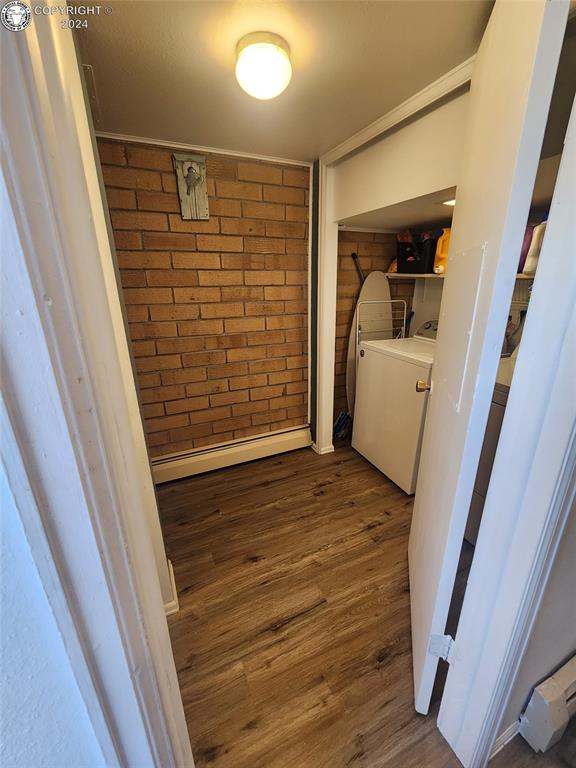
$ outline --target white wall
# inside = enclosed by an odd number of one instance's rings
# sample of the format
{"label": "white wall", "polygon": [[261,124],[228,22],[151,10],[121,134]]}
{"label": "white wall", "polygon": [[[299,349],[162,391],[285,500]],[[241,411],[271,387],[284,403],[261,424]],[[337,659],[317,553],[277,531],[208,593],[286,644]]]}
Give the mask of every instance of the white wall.
{"label": "white wall", "polygon": [[335,219],[339,221],[349,217],[408,200],[456,185],[459,178],[464,140],[466,133],[469,96],[467,91],[419,118],[392,132],[369,147],[345,159],[335,166]]}
{"label": "white wall", "polygon": [[51,768],[69,766],[80,768],[106,765],[70,666],[70,662],[36,569],[12,494],[6,480],[4,469],[0,464],[0,495],[2,511],[0,593],[2,616],[0,636],[0,764],[5,768]]}
{"label": "white wall", "polygon": [[527,700],[533,687],[547,677],[566,660],[576,653],[576,510],[572,510],[553,567],[549,582],[533,628],[525,656],[513,689],[502,724],[501,733],[517,720],[527,704]]}

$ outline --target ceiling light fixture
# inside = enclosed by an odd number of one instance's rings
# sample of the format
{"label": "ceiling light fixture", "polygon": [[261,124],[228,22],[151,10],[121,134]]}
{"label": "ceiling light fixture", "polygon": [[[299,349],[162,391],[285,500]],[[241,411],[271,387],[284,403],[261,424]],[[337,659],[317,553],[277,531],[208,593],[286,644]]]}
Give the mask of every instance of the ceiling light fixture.
{"label": "ceiling light fixture", "polygon": [[255,98],[262,100],[272,99],[284,91],[289,84],[292,74],[292,69],[288,44],[282,37],[270,32],[255,32],[242,37],[237,46],[237,60],[235,72],[238,82],[244,91]]}
{"label": "ceiling light fixture", "polygon": [[445,201],[441,204],[448,206],[455,206],[456,200],[454,199],[446,201]]}

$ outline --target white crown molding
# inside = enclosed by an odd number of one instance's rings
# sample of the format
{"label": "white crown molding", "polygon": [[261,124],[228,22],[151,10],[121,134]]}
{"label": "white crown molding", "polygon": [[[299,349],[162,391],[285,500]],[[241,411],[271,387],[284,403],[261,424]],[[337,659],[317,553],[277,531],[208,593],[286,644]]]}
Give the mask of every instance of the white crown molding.
{"label": "white crown molding", "polygon": [[472,56],[387,113],[353,135],[320,157],[323,164],[330,165],[335,163],[405,120],[415,115],[435,103],[465,86],[471,81],[475,56]]}
{"label": "white crown molding", "polygon": [[205,154],[215,154],[261,161],[280,164],[311,168],[312,162],[303,161],[231,150],[219,148],[163,140],[151,138],[111,132],[95,131],[95,135],[99,138],[108,139],[118,141],[162,147],[168,149],[176,149],[183,150]]}

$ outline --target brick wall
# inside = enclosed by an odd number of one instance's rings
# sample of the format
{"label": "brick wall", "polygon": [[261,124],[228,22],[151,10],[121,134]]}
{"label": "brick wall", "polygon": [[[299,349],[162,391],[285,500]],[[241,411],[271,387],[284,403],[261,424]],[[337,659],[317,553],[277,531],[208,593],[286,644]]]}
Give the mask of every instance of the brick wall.
{"label": "brick wall", "polygon": [[[348,344],[355,306],[361,286],[360,278],[350,254],[357,252],[361,266],[365,274],[375,270],[387,271],[396,254],[396,234],[356,232],[341,229],[338,240],[337,311],[336,320],[334,415],[347,410],[346,389],[346,364]],[[414,280],[394,280],[390,285],[391,299],[406,299],[408,313],[410,312],[414,285]]]}
{"label": "brick wall", "polygon": [[307,423],[307,357],[308,169],[207,154],[206,159],[210,219],[206,221],[182,221],[170,150],[99,139],[99,147],[142,402],[146,436],[153,455],[164,455]]}

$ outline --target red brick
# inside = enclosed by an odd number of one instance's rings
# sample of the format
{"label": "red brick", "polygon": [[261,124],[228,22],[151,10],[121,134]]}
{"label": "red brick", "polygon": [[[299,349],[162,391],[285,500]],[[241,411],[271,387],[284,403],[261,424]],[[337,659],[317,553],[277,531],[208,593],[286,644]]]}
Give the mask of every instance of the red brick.
{"label": "red brick", "polygon": [[206,220],[183,220],[180,215],[169,215],[169,226],[171,231],[178,232],[207,233],[216,233],[220,232],[219,219],[213,216]]}
{"label": "red brick", "polygon": [[200,287],[196,288],[174,288],[174,293],[175,303],[199,302],[220,301],[221,299],[221,295],[220,288],[216,287]]}
{"label": "red brick", "polygon": [[285,343],[285,336],[283,331],[259,331],[255,332],[247,333],[247,342],[249,346],[255,345]]}
{"label": "red brick", "polygon": [[247,348],[231,349],[226,352],[228,362],[256,360],[264,358],[267,356],[267,352],[266,347],[253,347]]}
{"label": "red brick", "polygon": [[285,252],[285,240],[276,238],[258,238],[246,237],[244,240],[244,247],[247,252],[252,253],[275,254],[279,253],[281,254]]}
{"label": "red brick", "polygon": [[288,186],[298,187],[308,189],[310,184],[309,171],[308,169],[300,168],[284,168],[283,173],[283,183]]}
{"label": "red brick", "polygon": [[263,182],[269,184],[282,184],[282,167],[276,166],[263,163],[247,162],[238,162],[238,178],[242,180],[258,182]]}
{"label": "red brick", "polygon": [[107,203],[110,209],[136,209],[136,198],[134,190],[127,190],[110,188],[106,190]]}
{"label": "red brick", "polygon": [[286,208],[286,215],[285,217],[287,221],[308,222],[308,208],[304,207],[297,207],[288,205]]}
{"label": "red brick", "polygon": [[[242,214],[241,202],[239,200],[225,199],[215,199],[211,198],[209,201],[209,207],[210,215],[225,217],[240,217]],[[221,220],[221,227],[223,223]]]}
{"label": "red brick", "polygon": [[149,311],[147,305],[130,305],[126,307],[126,314],[129,322],[136,321],[145,321],[149,319]]}
{"label": "red brick", "polygon": [[98,151],[100,158],[101,164],[120,165],[126,165],[126,158],[125,147],[122,143],[98,139],[97,142]]}
{"label": "red brick", "polygon": [[179,354],[185,352],[191,352],[203,350],[205,349],[205,341],[203,338],[189,337],[179,338],[181,337],[176,337],[170,338],[159,339],[156,344],[158,353],[161,354]]}
{"label": "red brick", "polygon": [[222,365],[210,366],[207,370],[207,374],[209,379],[229,378],[235,376],[248,374],[248,364],[245,362],[238,362],[236,363],[229,363]]}
{"label": "red brick", "polygon": [[186,392],[188,396],[209,395],[228,391],[228,379],[220,379],[218,380],[212,380],[196,383],[186,384]]}
{"label": "red brick", "polygon": [[132,230],[143,230],[164,231],[168,229],[166,214],[160,213],[123,211],[111,211],[112,226],[117,230],[125,229]]}
{"label": "red brick", "polygon": [[306,224],[301,222],[285,221],[277,221],[275,222],[266,222],[265,226],[266,236],[269,237],[274,237],[305,238],[306,234]]}
{"label": "red brick", "polygon": [[102,169],[105,186],[133,189],[153,190],[157,191],[161,191],[161,178],[159,173],[151,171],[103,165]]}
{"label": "red brick", "polygon": [[182,398],[185,394],[185,389],[184,385],[175,385],[173,386],[158,386],[146,389],[141,394],[141,396],[143,403],[149,403],[162,402],[170,400]]}
{"label": "red brick", "polygon": [[266,286],[283,285],[285,282],[285,275],[284,271],[269,270],[265,271],[256,271],[246,272],[245,279],[247,285],[261,285],[265,286],[265,296],[268,289]]}
{"label": "red brick", "polygon": [[180,270],[174,269],[162,270],[151,270],[146,272],[146,278],[149,286],[175,286],[182,287],[198,285],[198,273],[194,270]]}
{"label": "red brick", "polygon": [[198,397],[190,397],[180,400],[176,400],[165,403],[166,414],[172,414],[181,413],[202,410],[211,406],[208,396],[200,396]]}
{"label": "red brick", "polygon": [[201,314],[203,318],[221,318],[242,317],[244,313],[244,305],[241,303],[214,303],[203,305],[201,309]]}
{"label": "red brick", "polygon": [[188,354],[184,354],[182,359],[184,367],[208,366],[225,363],[226,357],[226,353],[223,351],[208,350],[206,351],[196,352]]}
{"label": "red brick", "polygon": [[132,339],[160,338],[165,337],[176,336],[176,323],[162,323],[151,322],[147,323],[134,323],[130,325],[130,332]]}
{"label": "red brick", "polygon": [[167,233],[145,232],[143,235],[144,248],[148,249],[165,250],[196,250],[196,235],[192,234],[178,233]]}
{"label": "red brick", "polygon": [[136,361],[136,366],[137,370],[142,372],[155,371],[159,371],[169,369],[181,368],[181,359],[179,355],[157,355],[155,356],[140,358]]}
{"label": "red brick", "polygon": [[120,231],[114,231],[114,239],[117,250],[142,250],[142,237],[140,232]]}
{"label": "red brick", "polygon": [[286,363],[284,359],[276,358],[278,359],[257,360],[249,363],[250,373],[274,372],[284,370],[286,367]]}
{"label": "red brick", "polygon": [[126,304],[160,304],[173,303],[172,290],[169,288],[130,288],[123,291],[124,297]]}
{"label": "red brick", "polygon": [[221,264],[223,269],[249,270],[258,269],[262,270],[266,266],[265,262],[266,258],[264,254],[253,254],[240,253],[236,254],[221,254]]}
{"label": "red brick", "polygon": [[258,202],[242,201],[242,213],[245,218],[265,219],[274,220],[285,220],[285,205],[274,203]]}
{"label": "red brick", "polygon": [[127,145],[127,151],[128,165],[133,167],[157,170],[166,171],[173,171],[173,165],[170,152],[165,150],[159,150],[136,146]]}
{"label": "red brick", "polygon": [[235,158],[223,155],[208,155],[206,158],[206,166],[207,176],[213,178],[217,179],[219,178],[232,179],[236,178],[237,162]]}
{"label": "red brick", "polygon": [[239,416],[243,415],[263,412],[267,410],[269,401],[267,400],[261,400],[257,401],[254,401],[237,404],[232,406],[232,414],[235,416]]}
{"label": "red brick", "polygon": [[236,252],[241,252],[243,249],[243,241],[242,237],[219,235],[197,235],[198,250],[205,251]]}
{"label": "red brick", "polygon": [[251,318],[246,318],[228,319],[224,320],[225,333],[239,333],[251,331],[265,330],[265,318],[249,317]]}
{"label": "red brick", "polygon": [[280,203],[286,203],[294,205],[305,205],[305,194],[303,189],[298,189],[287,187],[264,186],[263,191],[263,199],[266,201]]}
{"label": "red brick", "polygon": [[117,257],[119,268],[138,269],[164,269],[169,268],[171,263],[169,252],[143,251],[117,251]]}
{"label": "red brick", "polygon": [[211,253],[185,252],[172,252],[172,264],[175,269],[219,269],[221,265],[219,255]]}
{"label": "red brick", "polygon": [[251,418],[253,425],[261,425],[273,422],[282,419],[286,417],[286,411],[282,410],[276,410],[274,411],[268,411],[264,413],[254,414]]}
{"label": "red brick", "polygon": [[210,406],[215,407],[215,406],[228,405],[245,402],[249,401],[249,395],[248,391],[245,390],[241,391],[237,391],[211,395],[210,398]]}
{"label": "red brick", "polygon": [[199,271],[199,281],[201,286],[208,286],[231,285],[237,284],[242,282],[242,272],[236,271],[218,270],[220,271]]}
{"label": "red brick", "polygon": [[170,305],[150,306],[150,313],[152,321],[183,320],[189,320],[198,319],[200,310],[196,304],[174,304]]}
{"label": "red brick", "polygon": [[145,273],[139,270],[126,270],[122,269],[120,272],[121,281],[123,288],[132,287],[146,287],[146,282]]}
{"label": "red brick", "polygon": [[283,312],[284,308],[284,302],[268,302],[264,301],[262,302],[247,302],[245,305],[245,311],[247,316],[254,316],[277,315]]}
{"label": "red brick", "polygon": [[266,232],[266,225],[264,221],[260,220],[244,219],[237,218],[235,219],[222,219],[221,224],[221,230],[222,234],[231,235],[242,235],[263,236]]}
{"label": "red brick", "polygon": [[262,186],[258,184],[244,182],[223,180],[216,180],[216,195],[221,198],[232,198],[244,200],[254,200],[258,201],[262,200]]}
{"label": "red brick", "polygon": [[178,198],[176,194],[160,192],[138,191],[136,194],[138,206],[140,210],[156,211],[176,213],[180,212],[180,206]]}
{"label": "red brick", "polygon": [[271,285],[268,283],[264,288],[265,300],[296,300],[302,298],[302,290],[300,287],[292,286],[281,286]]}
{"label": "red brick", "polygon": [[234,300],[246,300],[250,301],[255,300],[264,300],[264,291],[263,287],[259,287],[251,286],[247,287],[243,286],[229,286],[221,288],[223,301]]}
{"label": "red brick", "polygon": [[208,422],[214,422],[214,420],[226,418],[230,416],[231,412],[231,408],[228,405],[223,407],[213,408],[209,410],[196,412],[191,415],[191,423],[196,424]]}
{"label": "red brick", "polygon": [[272,386],[254,387],[250,390],[250,400],[256,400],[265,399],[269,400],[272,398],[279,397],[284,393],[285,387],[284,385],[276,385]]}
{"label": "red brick", "polygon": [[133,352],[135,357],[141,357],[155,355],[156,353],[156,347],[154,341],[146,340],[145,341],[139,340],[133,340],[132,347]]}
{"label": "red brick", "polygon": [[244,416],[242,417],[236,417],[214,422],[212,426],[214,433],[222,432],[226,432],[230,430],[235,430],[240,428],[250,426],[250,416]]}
{"label": "red brick", "polygon": [[220,320],[197,320],[199,321],[185,322],[178,322],[178,332],[180,336],[193,335],[200,335],[219,334],[223,332],[223,322]]}
{"label": "red brick", "polygon": [[177,415],[167,416],[160,418],[146,420],[146,427],[147,431],[152,432],[175,428],[187,425],[189,422],[189,418],[187,414]]}

